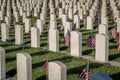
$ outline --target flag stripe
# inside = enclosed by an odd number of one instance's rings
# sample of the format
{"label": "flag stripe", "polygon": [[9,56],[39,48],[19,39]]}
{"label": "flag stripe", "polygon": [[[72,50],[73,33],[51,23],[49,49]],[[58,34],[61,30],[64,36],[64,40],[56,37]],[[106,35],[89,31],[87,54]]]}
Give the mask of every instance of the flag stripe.
{"label": "flag stripe", "polygon": [[70,47],[70,32],[68,31],[65,37],[65,46]]}
{"label": "flag stripe", "polygon": [[86,42],[86,46],[91,47],[89,48],[95,47],[95,39],[94,35],[91,34],[87,40]]}
{"label": "flag stripe", "polygon": [[48,70],[48,61],[47,61],[43,64],[42,68],[46,71]]}
{"label": "flag stripe", "polygon": [[117,36],[117,31],[114,27],[111,32],[112,37],[115,39]]}
{"label": "flag stripe", "polygon": [[88,73],[89,66],[87,64],[82,70],[82,71],[78,76],[79,80],[80,78],[88,80],[90,79],[89,72]]}

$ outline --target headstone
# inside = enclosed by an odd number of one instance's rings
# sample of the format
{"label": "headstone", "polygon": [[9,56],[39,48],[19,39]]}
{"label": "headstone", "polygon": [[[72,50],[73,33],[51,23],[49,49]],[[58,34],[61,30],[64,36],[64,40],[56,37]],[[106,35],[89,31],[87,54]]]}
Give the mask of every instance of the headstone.
{"label": "headstone", "polygon": [[62,18],[63,10],[62,8],[59,8],[59,18]]}
{"label": "headstone", "polygon": [[3,17],[3,11],[1,9],[0,14],[0,20],[3,20],[4,15]]}
{"label": "headstone", "polygon": [[19,20],[18,12],[16,10],[15,12],[15,21],[18,22]]}
{"label": "headstone", "polygon": [[57,22],[56,21],[52,21],[51,19],[50,24],[50,29],[57,29]]}
{"label": "headstone", "polygon": [[109,49],[109,40],[107,35],[103,34],[97,34],[96,37],[96,52],[95,59],[98,61],[103,62],[107,62],[108,61]]}
{"label": "headstone", "polygon": [[68,14],[67,14],[69,18],[69,19],[73,19],[73,9],[69,8],[68,10]]}
{"label": "headstone", "polygon": [[55,61],[53,62],[49,62],[49,63],[48,67],[49,65],[48,70],[49,70],[48,73],[48,80],[67,80],[67,75],[66,77],[67,73],[67,70],[66,65],[59,61]]}
{"label": "headstone", "polygon": [[34,16],[37,17],[38,15],[38,10],[36,6],[34,9]]}
{"label": "headstone", "polygon": [[5,61],[5,49],[1,47],[0,48],[0,80],[5,80],[6,76]]}
{"label": "headstone", "polygon": [[62,23],[65,27],[66,26],[67,16],[68,15],[62,14]]}
{"label": "headstone", "polygon": [[66,22],[66,24],[64,28],[64,37],[65,37],[69,29],[70,32],[72,28],[72,23],[70,22]]}
{"label": "headstone", "polygon": [[5,41],[9,40],[9,34],[8,27],[6,23],[2,23],[1,26],[1,37],[2,39],[0,40],[7,42]]}
{"label": "headstone", "polygon": [[101,20],[101,24],[106,24],[104,25],[108,26],[108,21],[107,17],[103,17],[102,15]]}
{"label": "headstone", "polygon": [[99,33],[102,33],[107,35],[108,33],[108,27],[104,24],[100,24],[99,27]]}
{"label": "headstone", "polygon": [[10,21],[8,16],[6,16],[5,19],[5,21],[8,27],[10,28]]}
{"label": "headstone", "polygon": [[76,28],[80,28],[80,19],[78,15],[74,15],[74,25],[76,22]]}
{"label": "headstone", "polygon": [[25,24],[25,20],[27,17],[26,12],[23,12],[23,21]]}
{"label": "headstone", "polygon": [[42,23],[45,24],[45,14],[41,13],[40,15],[40,19],[44,22]]}
{"label": "headstone", "polygon": [[82,7],[83,11],[83,14],[86,15],[87,13],[87,9],[85,3]]}
{"label": "headstone", "polygon": [[50,21],[55,21],[56,20],[56,16],[54,14],[50,14]]}
{"label": "headstone", "polygon": [[30,17],[30,9],[31,8],[27,7],[27,13],[26,11],[28,17],[29,15]]}
{"label": "headstone", "polygon": [[[55,29],[49,29],[49,49],[50,51],[59,52],[59,31]],[[54,45],[53,46],[53,44],[54,44]]]}
{"label": "headstone", "polygon": [[26,18],[25,21],[25,32],[28,33],[29,33],[31,26],[31,20],[28,18]]}
{"label": "headstone", "polygon": [[39,19],[37,19],[37,27],[39,30],[39,31],[40,36],[43,31],[43,21]]}
{"label": "headstone", "polygon": [[22,44],[23,44],[23,26],[21,25],[15,25],[15,44],[19,45]]}
{"label": "headstone", "polygon": [[82,34],[80,32],[76,31],[72,31],[71,34],[71,40],[70,38],[71,42],[71,55],[77,57],[83,56],[82,55]]}
{"label": "headstone", "polygon": [[79,12],[80,20],[83,20],[83,11],[84,10],[80,9],[77,11]]}
{"label": "headstone", "polygon": [[40,46],[40,42],[39,29],[35,27],[31,27],[31,47],[39,48]]}
{"label": "headstone", "polygon": [[23,14],[23,7],[20,7],[20,11],[19,12],[21,17]]}
{"label": "headstone", "polygon": [[92,16],[94,19],[95,15],[95,11],[92,9],[90,9],[89,14],[90,12],[89,16]]}
{"label": "headstone", "polygon": [[93,17],[89,16],[87,18],[87,30],[93,30],[93,23],[94,25],[93,21]]}
{"label": "headstone", "polygon": [[32,80],[32,63],[31,56],[27,53],[18,53],[17,56],[17,80]]}

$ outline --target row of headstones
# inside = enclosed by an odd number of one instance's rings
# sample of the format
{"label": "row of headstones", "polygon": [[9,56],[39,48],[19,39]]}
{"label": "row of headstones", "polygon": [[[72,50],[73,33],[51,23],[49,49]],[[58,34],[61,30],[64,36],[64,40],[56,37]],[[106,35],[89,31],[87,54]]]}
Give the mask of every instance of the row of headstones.
{"label": "row of headstones", "polygon": [[[119,10],[117,10],[117,6],[116,6],[116,3],[113,0],[110,0],[110,6],[111,6],[113,13],[113,15],[112,15],[117,25],[117,31],[120,34],[120,11]],[[120,41],[120,37],[119,37],[119,41]],[[119,35],[120,36],[120,35]]]}
{"label": "row of headstones", "polygon": [[[91,9],[90,10],[90,16],[94,17],[94,13],[96,13],[97,7],[98,3],[99,4],[96,0],[95,2]],[[18,16],[18,11],[17,11],[15,6],[13,6],[13,12],[17,22],[18,22],[18,17],[17,14]],[[19,9],[20,16],[23,16],[23,22],[26,17],[26,11],[25,13],[22,9],[21,11],[21,6]],[[82,13],[84,12],[82,10],[78,10],[80,14],[79,16],[82,16],[81,18],[82,20],[83,15]],[[2,14],[4,14],[4,7],[6,6],[2,7],[1,15]],[[69,18],[72,18],[72,15],[70,13],[72,12],[67,12],[71,15],[70,16],[68,15]],[[46,14],[46,10],[44,9],[43,8],[44,11],[43,10],[41,14],[44,14],[45,11]],[[63,11],[62,12],[61,8],[59,12],[62,13]],[[10,11],[8,6],[8,11],[6,12],[9,12]],[[50,12],[53,13],[54,13],[54,11]],[[36,11],[36,9],[34,9],[35,11]],[[105,2],[104,0],[103,2]],[[93,8],[93,6],[94,6],[94,7]],[[29,11],[29,13],[30,13],[30,12]],[[61,15],[61,14],[60,13],[60,15]],[[10,17],[9,16],[9,18],[10,18]],[[35,13],[36,13],[36,12],[35,12]]]}
{"label": "row of headstones", "polygon": [[[32,80],[32,59],[31,57],[28,53],[24,52],[23,53],[19,53],[16,55],[17,59],[17,80]],[[47,70],[48,74],[48,80],[66,80],[67,72],[67,68],[65,64],[59,61],[55,61],[53,62],[49,62],[48,65],[48,72]],[[2,47],[0,47],[0,66],[1,64],[0,69],[0,80],[6,80],[6,76],[5,61],[5,49]]]}
{"label": "row of headstones", "polygon": [[[42,21],[38,19],[37,22],[37,27],[39,28],[32,27],[32,28],[30,27],[30,23],[31,23],[30,19],[26,19],[25,22],[25,32],[29,33],[27,32],[29,32],[30,28],[31,28],[31,45],[33,47],[40,47],[40,39],[39,35],[40,35],[43,29]],[[21,25],[16,25],[15,28],[15,44],[23,44],[23,26]],[[2,41],[10,40],[9,39],[9,35],[8,28],[7,24],[3,23],[2,23],[1,27]],[[56,43],[57,44],[53,46],[58,46],[58,48],[55,49],[57,50],[52,50],[58,52],[59,51],[59,45],[57,45],[59,43],[59,39],[58,37],[56,41],[56,39],[55,35],[56,36],[59,37],[58,34],[59,36],[59,32],[56,30],[54,31],[57,33],[53,34],[52,34],[52,38],[53,37],[55,37],[51,41],[55,40]],[[68,30],[71,31],[72,25],[70,22],[66,22],[65,31],[64,29],[65,34],[64,32],[64,38],[65,36],[66,35]],[[52,24],[50,28],[51,30],[56,29],[56,26],[57,26],[55,21],[54,20],[55,17],[54,14],[52,18],[51,16],[51,21],[50,21]],[[104,33],[107,34],[108,32],[108,27],[104,26],[103,27],[99,27],[100,29],[99,30]],[[89,21],[89,19],[87,21],[89,25],[90,25],[94,24],[89,22],[93,21],[90,19],[91,21]],[[93,28],[93,26],[90,27]],[[50,32],[52,33],[52,31]],[[51,42],[50,43],[51,45]]]}
{"label": "row of headstones", "polygon": [[[108,48],[109,44],[108,46],[109,41],[107,33],[108,33],[108,28],[104,25],[101,24],[99,27],[99,33],[101,34],[96,35],[96,60],[101,59],[98,61],[106,62],[106,58],[107,60],[109,59],[105,57],[108,57],[108,50],[109,52]],[[76,31],[72,31],[71,34],[71,51],[70,55],[78,57],[82,56],[82,34],[80,32]],[[49,50],[57,52],[59,52],[59,31],[56,29],[50,29],[49,32]],[[31,30],[31,47],[34,47],[39,48],[40,46],[40,42],[39,29],[35,27],[32,27]],[[15,44],[23,44],[23,26],[19,25],[16,25],[15,30]],[[6,40],[8,36],[8,31],[6,31],[5,27],[6,29],[6,27],[4,23],[3,23],[1,27],[2,29],[2,41]],[[101,57],[99,56],[98,57],[97,59],[97,55],[100,55],[101,55],[101,51],[102,52],[102,56]],[[103,55],[104,56],[104,60],[103,57],[102,58]],[[102,48],[99,47],[103,46],[102,47]],[[102,43],[99,43],[100,42]]]}
{"label": "row of headstones", "polygon": [[[30,25],[31,25],[30,19],[26,19],[27,15],[26,17],[26,12],[23,12],[23,21],[25,24],[25,32],[27,32],[28,33],[30,29]],[[92,16],[88,16],[87,19],[87,29],[93,29],[93,26],[94,18],[93,14],[90,15]],[[74,15],[74,24],[75,22],[78,29],[80,25],[79,23],[80,21],[80,19],[79,19],[81,15]],[[62,21],[64,26],[66,26],[65,23],[67,19],[67,15],[61,14],[58,15],[62,15]],[[19,20],[18,12],[15,10],[13,10],[13,11],[15,18],[16,22],[20,21]],[[44,22],[42,23],[45,24],[45,14],[41,13],[40,15],[40,19]],[[57,20],[56,19],[54,14],[50,14],[51,17],[50,18],[51,20],[49,21],[53,20]],[[8,20],[7,23],[8,21],[8,25],[10,25],[10,21],[9,18],[11,17],[8,17],[9,22]],[[104,17],[101,21],[105,23],[104,19]],[[92,10],[91,10],[89,11],[94,11]],[[95,13],[93,12],[92,12],[91,13]],[[50,26],[52,26],[51,24]]]}
{"label": "row of headstones", "polygon": [[[20,14],[20,16],[26,17],[26,15],[29,16],[30,16],[30,11],[24,12],[26,11],[20,10],[24,8],[20,7],[18,7],[19,11],[18,13],[17,8],[14,4],[13,8],[13,12],[17,22],[18,20],[18,16],[17,16],[19,12]],[[93,16],[94,18],[94,13],[96,13],[97,6],[98,2],[96,1],[95,0],[94,7],[92,5],[92,7],[90,11],[90,16]],[[85,11],[86,14],[86,10],[82,9],[79,9],[79,11],[78,9],[79,13],[80,19],[83,19],[83,12]],[[73,10],[71,9],[72,8],[68,9],[69,10],[68,12],[68,16],[71,20],[73,17],[73,13],[72,14]],[[61,18],[61,14],[63,13],[63,9],[61,8],[59,8],[59,18]],[[35,8],[34,11],[35,14],[33,15],[37,17],[38,13],[38,11],[36,11],[40,9],[38,8],[39,9]],[[42,10],[41,14],[46,14],[46,7],[44,8],[42,8]],[[54,9],[53,8],[52,10],[50,6],[50,13],[54,13]],[[85,7],[82,7],[86,9],[86,5]],[[78,11],[77,10],[75,11],[74,12]],[[65,10],[67,11],[67,9]],[[51,2],[51,4],[52,4],[52,3]],[[43,7],[44,7],[44,6],[43,5]],[[29,15],[28,14],[29,12]],[[24,21],[24,20],[23,19],[23,21]]]}

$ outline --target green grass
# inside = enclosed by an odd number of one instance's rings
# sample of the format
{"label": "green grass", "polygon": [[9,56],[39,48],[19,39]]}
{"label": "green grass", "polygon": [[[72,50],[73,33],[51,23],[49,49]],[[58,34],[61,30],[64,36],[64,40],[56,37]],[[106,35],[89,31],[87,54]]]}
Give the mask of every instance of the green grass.
{"label": "green grass", "polygon": [[[32,59],[32,76],[33,80],[45,80],[46,78],[46,74],[44,70],[43,70],[41,66],[42,66],[48,55],[49,62],[50,61],[60,61],[64,63],[67,67],[67,80],[78,80],[78,74],[82,71],[83,65],[84,67],[87,63],[87,60],[83,60],[85,59],[71,57],[67,55],[59,53],[52,52],[47,50],[43,50],[39,48],[32,48],[28,46],[25,46],[24,52],[26,52],[31,55]],[[23,47],[18,45],[10,44],[11,43],[0,42],[0,46],[2,46],[6,51],[6,74],[12,77],[16,77],[16,54],[22,52]],[[90,72],[94,73],[95,72],[103,72],[107,74],[112,77],[113,80],[119,80],[120,78],[119,73],[120,75],[120,69],[119,67],[115,67],[111,66],[108,64],[101,64],[93,62],[90,62]],[[92,49],[87,47],[86,44],[85,44],[88,37],[91,32],[91,31],[85,29],[85,26],[83,25],[83,21],[80,21],[81,25],[80,23],[81,28],[77,30],[80,31],[82,33],[83,37],[83,45],[82,50],[83,55],[95,56],[95,54],[96,53],[92,52]],[[109,35],[109,42],[110,40],[109,47],[109,60],[120,62],[120,55],[118,51],[117,50],[117,46],[116,42],[115,42],[110,34]],[[48,45],[46,41],[48,32],[47,31],[47,26],[49,23],[49,19],[47,16],[46,20],[46,24],[44,26],[44,32],[40,37],[40,46],[42,47],[46,47],[48,50]],[[61,51],[65,51],[70,52],[70,48],[68,48],[64,46],[64,42],[63,31],[61,31],[60,34],[60,49]],[[13,21],[11,21],[11,27],[12,31],[10,33],[10,41],[14,42],[15,38],[14,35],[14,30]],[[24,44],[30,44],[30,39],[28,35],[28,33],[24,33]],[[115,24],[111,23],[111,18],[108,14],[109,20],[109,32],[113,26],[114,27]],[[32,22],[31,21],[32,26],[33,26],[37,18],[35,17],[30,17]],[[94,34],[95,36],[98,32],[98,27],[99,26],[95,25],[96,26],[94,30],[92,31]],[[61,19],[58,19],[57,17],[57,25],[60,26],[61,26]],[[18,23],[16,24],[20,24],[24,25],[24,23],[22,21],[22,17],[20,17],[20,19]],[[14,20],[14,18],[12,15],[12,20]],[[70,21],[73,22],[73,20]]]}
{"label": "green grass", "polygon": [[[67,80],[78,80],[77,75],[78,77],[78,75],[81,71],[84,65],[86,65],[87,61],[80,58],[76,58],[68,56],[64,54],[56,53],[45,50],[40,49],[32,48],[26,46],[24,52],[25,52],[29,53],[32,57],[32,74],[33,80],[45,80],[46,76],[44,75],[46,75],[45,71],[41,67],[45,60],[46,60],[47,56],[48,56],[49,61],[60,61],[64,63],[65,65],[66,63],[67,69]],[[5,48],[6,52],[6,71],[7,75],[14,77],[16,77],[16,54],[22,52],[22,46],[13,45],[4,43],[5,42],[0,42],[0,45]],[[120,68],[118,67],[114,67],[110,66],[107,64],[100,64],[92,62],[90,62],[90,70],[92,73],[97,72],[103,72],[109,75],[114,79],[112,80],[116,80],[120,79],[120,76],[118,76],[120,73]]]}

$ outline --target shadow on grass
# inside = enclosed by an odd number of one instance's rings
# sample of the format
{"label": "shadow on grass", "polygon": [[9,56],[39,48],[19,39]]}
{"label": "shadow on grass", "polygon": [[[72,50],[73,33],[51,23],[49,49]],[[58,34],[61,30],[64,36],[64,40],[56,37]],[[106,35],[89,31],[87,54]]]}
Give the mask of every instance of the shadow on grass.
{"label": "shadow on grass", "polygon": [[77,66],[79,67],[75,67],[67,70],[67,74],[80,74],[78,73],[82,72],[82,68],[85,66]]}
{"label": "shadow on grass", "polygon": [[87,55],[93,52],[93,50],[92,49],[88,49],[84,51],[83,50],[83,55]]}
{"label": "shadow on grass", "polygon": [[90,63],[89,65],[91,69],[95,69],[96,67],[96,69],[102,67],[104,65],[102,64],[98,63],[100,64],[96,63]]}
{"label": "shadow on grass", "polygon": [[[67,70],[67,73],[70,74],[78,74],[82,72],[82,69],[87,65],[83,65],[81,66],[75,67]],[[95,63],[91,63],[89,64],[90,68],[94,69],[92,68],[98,68],[104,66],[101,64]]]}
{"label": "shadow on grass", "polygon": [[16,57],[8,57],[10,58],[6,58],[6,63],[13,61],[17,60],[16,59]]}
{"label": "shadow on grass", "polygon": [[49,51],[41,51],[33,53],[30,55],[33,57],[34,56],[43,55],[49,53]]}
{"label": "shadow on grass", "polygon": [[6,73],[6,75],[11,76],[9,77],[13,77],[16,73],[17,75],[16,70],[16,68],[15,68],[11,70]]}
{"label": "shadow on grass", "polygon": [[20,47],[16,47],[18,48],[7,49],[6,52],[7,53],[18,51],[22,50],[24,48]]}
{"label": "shadow on grass", "polygon": [[46,76],[44,75],[45,76],[41,76],[36,79],[37,80],[46,80]]}
{"label": "shadow on grass", "polygon": [[108,49],[115,49],[116,48],[117,50],[117,45],[112,45],[108,47],[110,48]]}
{"label": "shadow on grass", "polygon": [[[61,58],[49,60],[49,62],[56,61],[60,61],[64,63],[71,62],[72,58],[73,57],[66,56]],[[43,67],[41,66],[43,65],[45,61],[41,61],[43,62],[37,62],[39,63],[32,64],[32,69],[39,67]]]}
{"label": "shadow on grass", "polygon": [[45,47],[43,46],[47,46],[47,45],[46,41],[45,43],[41,43],[40,46]]}
{"label": "shadow on grass", "polygon": [[120,80],[120,72],[110,75],[113,80]]}
{"label": "shadow on grass", "polygon": [[32,42],[29,40],[27,41],[25,41],[24,44],[30,44]]}
{"label": "shadow on grass", "polygon": [[109,42],[116,43],[114,39],[112,38],[113,39],[109,39]]}
{"label": "shadow on grass", "polygon": [[109,60],[113,60],[120,57],[120,53],[116,53],[116,54],[109,55]]}
{"label": "shadow on grass", "polygon": [[4,47],[8,47],[12,45],[10,44],[0,44],[0,46]]}
{"label": "shadow on grass", "polygon": [[59,48],[61,49],[59,50],[63,51],[69,48],[65,46],[63,46]]}
{"label": "shadow on grass", "polygon": [[73,57],[67,56],[64,57],[56,59],[49,60],[52,61],[60,61],[64,63],[71,62]]}

